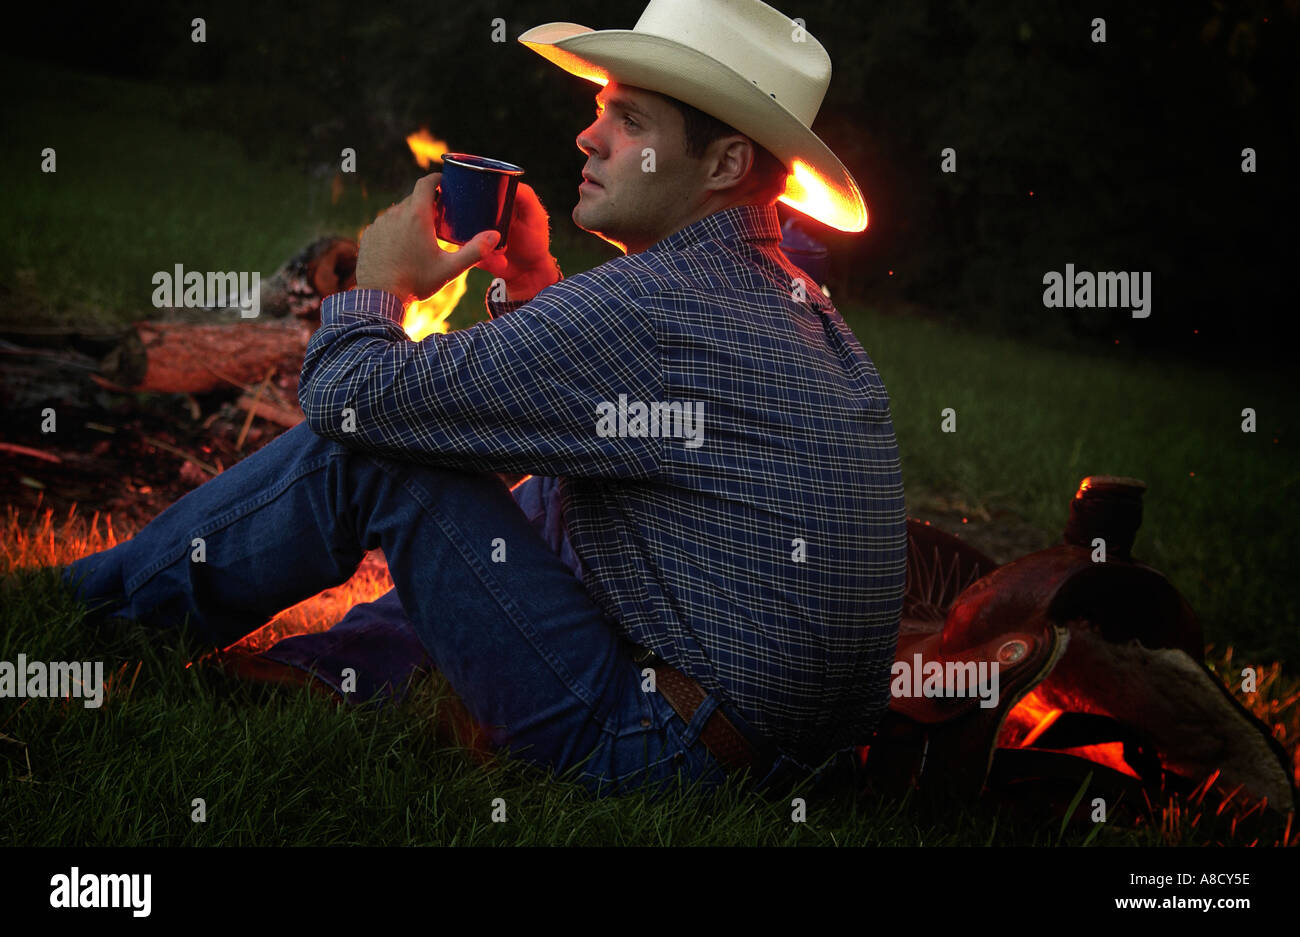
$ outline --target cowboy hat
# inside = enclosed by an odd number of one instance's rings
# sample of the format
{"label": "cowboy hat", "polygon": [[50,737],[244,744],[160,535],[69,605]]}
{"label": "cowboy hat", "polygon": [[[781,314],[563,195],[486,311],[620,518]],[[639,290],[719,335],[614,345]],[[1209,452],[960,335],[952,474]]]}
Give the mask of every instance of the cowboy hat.
{"label": "cowboy hat", "polygon": [[651,0],[632,30],[600,30],[561,21],[535,27],[518,36],[520,42],[570,73],[602,85],[614,81],[673,97],[722,121],[767,149],[791,171],[781,201],[821,222],[842,231],[858,232],[868,225],[864,197],[850,173],[811,128],[830,81],[831,61],[823,46],[797,23],[759,0]]}

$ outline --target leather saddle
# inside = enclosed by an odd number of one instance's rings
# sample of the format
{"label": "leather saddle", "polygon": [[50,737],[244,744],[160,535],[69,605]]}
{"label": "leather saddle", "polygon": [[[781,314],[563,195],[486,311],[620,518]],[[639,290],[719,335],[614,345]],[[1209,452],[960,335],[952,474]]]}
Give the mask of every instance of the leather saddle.
{"label": "leather saddle", "polygon": [[1098,475],[1084,479],[1072,504],[1062,543],[1001,565],[972,546],[927,524],[909,519],[908,577],[889,709],[861,757],[871,787],[897,794],[910,789],[929,795],[973,799],[995,783],[1005,786],[1025,775],[1049,773],[1072,759],[1074,780],[1090,774],[1113,779],[1117,789],[1139,792],[1217,790],[1227,800],[1240,792],[1280,816],[1296,809],[1296,791],[1285,752],[1265,723],[1251,713],[1205,664],[1203,632],[1191,608],[1162,574],[1129,556],[1141,515],[1142,481]]}

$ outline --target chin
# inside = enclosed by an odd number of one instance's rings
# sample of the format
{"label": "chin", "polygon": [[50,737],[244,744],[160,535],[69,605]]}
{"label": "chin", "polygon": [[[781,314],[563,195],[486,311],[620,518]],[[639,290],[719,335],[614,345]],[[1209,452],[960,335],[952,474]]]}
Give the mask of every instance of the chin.
{"label": "chin", "polygon": [[598,217],[593,217],[590,211],[584,212],[581,199],[573,210],[571,216],[574,223],[577,227],[605,241],[623,252],[627,253],[626,241],[610,230],[610,226]]}
{"label": "chin", "polygon": [[601,235],[602,219],[598,217],[598,213],[594,213],[580,203],[573,209],[572,218],[576,226],[590,233]]}

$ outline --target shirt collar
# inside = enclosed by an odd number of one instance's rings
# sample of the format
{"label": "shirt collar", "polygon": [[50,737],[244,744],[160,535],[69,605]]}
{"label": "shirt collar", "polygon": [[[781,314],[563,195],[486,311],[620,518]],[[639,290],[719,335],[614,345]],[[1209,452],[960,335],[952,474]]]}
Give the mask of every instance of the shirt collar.
{"label": "shirt collar", "polygon": [[779,242],[781,238],[779,218],[775,205],[759,205],[747,204],[724,209],[690,224],[666,237],[650,247],[648,251],[681,251],[703,242],[712,240],[733,241],[768,241]]}

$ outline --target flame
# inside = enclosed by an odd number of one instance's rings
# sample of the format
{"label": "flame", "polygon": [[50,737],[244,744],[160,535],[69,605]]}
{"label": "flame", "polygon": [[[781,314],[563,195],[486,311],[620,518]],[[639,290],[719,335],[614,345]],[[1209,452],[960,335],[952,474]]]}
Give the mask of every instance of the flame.
{"label": "flame", "polygon": [[[446,334],[449,330],[447,320],[467,290],[468,269],[445,285],[442,289],[428,297],[411,301],[404,306],[402,325],[407,337],[416,342],[433,333]],[[440,249],[453,252],[459,249],[459,245],[437,239]],[[360,241],[365,228],[358,230],[356,241]]]}
{"label": "flame", "polygon": [[432,136],[426,127],[421,127],[419,131],[406,137],[406,141],[421,169],[428,169],[433,161],[441,162],[442,156],[448,151],[448,144]]}
{"label": "flame", "polygon": [[[467,270],[448,283],[439,291],[426,298],[414,300],[405,306],[403,318],[403,327],[409,338],[417,342],[432,333],[446,334],[449,330],[447,320],[466,291],[468,274]],[[454,252],[459,246],[438,239],[438,244],[442,249]]]}
{"label": "flame", "polygon": [[803,161],[795,158],[792,163],[785,190],[779,200],[831,227],[846,232],[858,232],[867,228],[868,216],[866,208],[860,197],[847,197],[837,192],[820,173]]}

